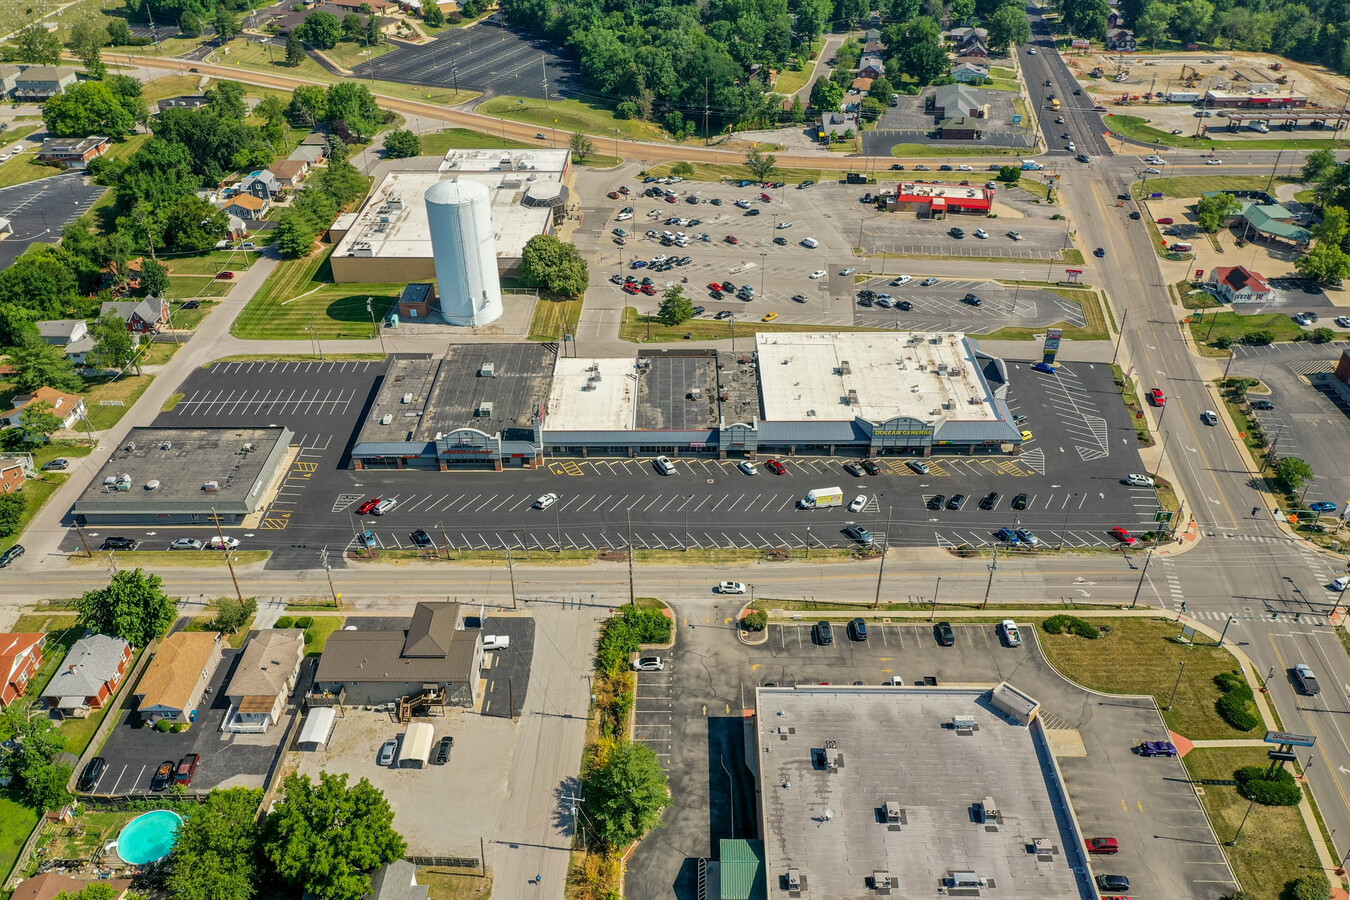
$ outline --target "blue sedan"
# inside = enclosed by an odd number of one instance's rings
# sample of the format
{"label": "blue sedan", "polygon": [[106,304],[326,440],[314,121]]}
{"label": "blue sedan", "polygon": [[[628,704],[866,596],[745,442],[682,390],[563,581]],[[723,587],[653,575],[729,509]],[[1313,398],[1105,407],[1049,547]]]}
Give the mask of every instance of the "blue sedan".
{"label": "blue sedan", "polygon": [[1325,501],[1319,501],[1308,504],[1312,511],[1320,513],[1334,513],[1337,509],[1336,503]]}
{"label": "blue sedan", "polygon": [[639,259],[640,260],[635,260],[629,265],[633,269],[640,269],[645,267],[649,264],[647,261]]}
{"label": "blue sedan", "polygon": [[1056,374],[1056,369],[1050,364],[1043,362],[1037,362],[1032,365],[1032,369],[1036,371],[1048,374]]}

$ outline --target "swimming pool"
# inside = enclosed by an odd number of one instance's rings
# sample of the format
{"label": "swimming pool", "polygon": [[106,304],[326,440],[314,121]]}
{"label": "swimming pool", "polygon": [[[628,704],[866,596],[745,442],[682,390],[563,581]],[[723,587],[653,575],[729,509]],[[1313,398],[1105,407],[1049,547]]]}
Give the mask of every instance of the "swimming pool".
{"label": "swimming pool", "polygon": [[122,829],[117,842],[117,853],[127,864],[140,865],[155,862],[167,856],[176,842],[178,830],[183,821],[179,815],[169,810],[156,810],[140,816],[130,822]]}

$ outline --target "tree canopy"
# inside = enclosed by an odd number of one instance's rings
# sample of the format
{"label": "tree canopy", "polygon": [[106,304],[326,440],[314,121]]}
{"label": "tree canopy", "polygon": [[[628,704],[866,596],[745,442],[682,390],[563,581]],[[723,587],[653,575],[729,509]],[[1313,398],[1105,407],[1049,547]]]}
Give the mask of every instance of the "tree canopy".
{"label": "tree canopy", "polygon": [[696,315],[693,302],[685,295],[682,285],[677,284],[668,288],[664,291],[657,315],[658,320],[663,324],[669,326],[677,326],[691,319]]}
{"label": "tree canopy", "polygon": [[522,285],[533,288],[540,288],[563,297],[577,297],[584,293],[589,280],[587,263],[574,244],[565,242],[552,235],[537,235],[528,241],[523,249],[520,276]]}
{"label": "tree canopy", "polygon": [[640,742],[624,742],[613,749],[607,757],[593,764],[582,780],[588,823],[596,830],[593,839],[599,846],[610,849],[622,848],[659,825],[661,812],[671,801],[668,780],[655,754],[648,745]]}
{"label": "tree canopy", "polygon": [[83,137],[98,135],[119,139],[131,133],[136,124],[136,104],[115,93],[110,85],[101,81],[87,81],[74,85],[42,104],[43,121],[49,133],[58,137]]}
{"label": "tree canopy", "polygon": [[261,790],[236,787],[226,790],[213,790],[203,803],[192,809],[178,832],[177,840],[167,861],[165,888],[170,900],[248,900],[257,895],[260,863],[259,844],[262,828],[257,819],[257,807],[261,800]]}
{"label": "tree canopy", "polygon": [[420,155],[421,149],[420,138],[414,131],[404,129],[389,132],[385,137],[384,148],[386,158],[394,159],[414,157]]}
{"label": "tree canopy", "polygon": [[176,603],[163,591],[161,577],[137,568],[133,570],[120,570],[112,578],[107,587],[87,592],[76,602],[79,623],[103,634],[119,637],[134,646],[143,647],[166,632],[177,616]]}

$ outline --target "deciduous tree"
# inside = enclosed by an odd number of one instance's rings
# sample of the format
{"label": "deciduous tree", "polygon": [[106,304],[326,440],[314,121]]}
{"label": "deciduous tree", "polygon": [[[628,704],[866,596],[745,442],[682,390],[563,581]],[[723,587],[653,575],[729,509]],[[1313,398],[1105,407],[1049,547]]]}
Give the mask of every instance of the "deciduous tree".
{"label": "deciduous tree", "polygon": [[421,149],[419,136],[411,130],[402,129],[389,132],[385,137],[384,150],[386,158],[394,159],[414,157],[420,155]]}
{"label": "deciduous tree", "polygon": [[1334,151],[1328,149],[1314,150],[1306,155],[1302,171],[1302,180],[1306,182],[1321,182],[1327,179],[1335,169],[1338,163]]}
{"label": "deciduous tree", "polygon": [[579,132],[573,134],[569,141],[569,147],[574,157],[580,162],[594,155],[596,151],[595,144],[584,134]]}
{"label": "deciduous tree", "polygon": [[1214,233],[1220,230],[1230,218],[1238,213],[1241,207],[1236,198],[1230,194],[1220,192],[1202,198],[1197,202],[1196,209],[1197,220],[1203,230],[1209,233]]}
{"label": "deciduous tree", "polygon": [[332,49],[342,37],[342,25],[336,16],[328,12],[320,10],[309,14],[297,29],[301,39],[319,49],[324,50]]}
{"label": "deciduous tree", "polygon": [[66,357],[62,348],[47,343],[35,334],[28,334],[22,343],[10,349],[10,365],[16,370],[12,380],[16,388],[23,392],[31,393],[44,386],[67,392],[79,391],[83,386],[83,381],[76,372],[73,363]]}
{"label": "deciduous tree", "polygon": [[256,814],[262,793],[255,789],[236,787],[226,790],[214,790],[197,806],[179,829],[173,849],[166,863],[167,873],[165,888],[170,900],[249,900],[258,894],[259,868],[259,852],[262,830]]}
{"label": "deciduous tree", "polygon": [[1169,36],[1172,22],[1175,15],[1175,10],[1171,5],[1161,0],[1154,0],[1143,11],[1136,24],[1136,30],[1140,38],[1148,41],[1151,49],[1155,49],[1157,42]]}
{"label": "deciduous tree", "polygon": [[692,301],[685,295],[681,285],[677,284],[664,290],[657,315],[657,319],[663,324],[669,326],[677,326],[691,319],[696,315]]}
{"label": "deciduous tree", "polygon": [[525,287],[540,288],[559,296],[576,297],[583,295],[588,283],[588,270],[586,262],[575,245],[560,240],[552,235],[537,235],[528,241],[523,250],[520,271],[521,282]]}
{"label": "deciduous tree", "polygon": [[671,802],[668,780],[655,754],[648,745],[640,742],[625,742],[612,750],[607,758],[593,765],[584,777],[587,817],[595,831],[587,833],[601,848],[618,849],[626,846],[660,824],[661,811]]}
{"label": "deciduous tree", "polygon": [[987,26],[989,41],[992,46],[999,49],[1014,48],[1031,40],[1031,31],[1024,8],[1017,3],[1005,3],[988,19]]}
{"label": "deciduous tree", "polygon": [[44,25],[34,22],[18,30],[11,40],[13,57],[18,61],[33,64],[57,65],[60,61],[62,48],[60,41],[55,32],[48,30]]}
{"label": "deciduous tree", "polygon": [[139,567],[133,570],[123,569],[115,574],[107,587],[87,592],[76,602],[79,623],[100,633],[120,638],[137,647],[143,647],[166,632],[177,616],[176,603],[162,590],[162,580],[159,576],[146,573]]}
{"label": "deciduous tree", "polygon": [[125,321],[119,313],[109,312],[100,317],[91,328],[90,332],[95,341],[95,346],[89,355],[90,365],[112,369],[123,369],[135,363],[138,357],[136,340],[128,329]]}
{"label": "deciduous tree", "polygon": [[64,92],[49,99],[42,106],[43,120],[49,134],[61,137],[85,137],[97,134],[115,139],[123,138],[134,129],[136,123],[134,111],[116,95],[108,84],[100,81],[87,81],[72,86]]}
{"label": "deciduous tree", "polygon": [[433,0],[427,0],[423,9],[423,21],[428,27],[435,28],[441,28],[445,23],[445,16],[438,3]]}
{"label": "deciduous tree", "polygon": [[97,79],[102,79],[106,74],[106,66],[101,59],[101,50],[109,41],[108,31],[102,24],[95,21],[83,20],[78,22],[72,27],[68,43],[72,51],[81,61],[90,75]]}
{"label": "deciduous tree", "polygon": [[744,164],[757,181],[767,181],[777,170],[777,157],[773,154],[766,154],[757,147],[753,147],[747,152]]}

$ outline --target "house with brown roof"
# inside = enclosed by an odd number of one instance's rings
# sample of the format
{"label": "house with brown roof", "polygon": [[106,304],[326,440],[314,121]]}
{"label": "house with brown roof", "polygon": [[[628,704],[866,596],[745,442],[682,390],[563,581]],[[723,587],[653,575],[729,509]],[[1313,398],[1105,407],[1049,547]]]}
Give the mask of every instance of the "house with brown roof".
{"label": "house with brown roof", "polygon": [[73,428],[86,411],[85,401],[80,396],[63,392],[44,385],[32,394],[14,396],[12,409],[0,414],[0,422],[7,426],[16,426],[20,424],[24,408],[34,403],[45,403],[50,405],[52,413],[62,420],[62,428]]}
{"label": "house with brown roof", "polygon": [[858,77],[852,82],[851,89],[861,93],[866,93],[871,90],[874,79],[869,77]]}
{"label": "house with brown roof", "polygon": [[245,193],[241,193],[220,204],[219,208],[228,215],[236,217],[242,220],[261,220],[270,209],[270,201]]}
{"label": "house with brown roof", "polygon": [[315,691],[331,694],[345,693],[346,703],[364,705],[394,702],[405,697],[421,694],[430,686],[446,690],[446,704],[472,707],[476,701],[483,650],[480,630],[463,628],[458,602],[418,602],[408,629],[339,631],[329,637],[315,675]]}
{"label": "house with brown roof", "polygon": [[43,700],[49,709],[58,709],[67,717],[84,717],[101,708],[112,698],[126,673],[134,654],[131,646],[123,639],[103,634],[91,633],[77,641],[65,656],[58,671],[44,689]]}
{"label": "house with brown roof", "polygon": [[263,629],[248,642],[225,691],[230,707],[224,720],[223,729],[232,732],[262,733],[280,721],[290,694],[293,689],[305,654],[303,629]]}
{"label": "house with brown roof", "polygon": [[85,888],[95,884],[104,885],[113,889],[113,900],[120,900],[125,897],[132,885],[132,880],[127,878],[90,880],[78,879],[54,872],[47,872],[24,880],[15,888],[10,896],[10,900],[55,900],[63,894],[73,897],[77,895]]}
{"label": "house with brown roof", "polygon": [[308,173],[310,166],[308,162],[302,159],[286,159],[272,164],[268,169],[283,188],[294,189],[302,182]]}
{"label": "house with brown roof", "polygon": [[42,663],[42,646],[45,636],[41,633],[0,633],[0,708],[5,708],[26,693],[29,681],[37,672]]}
{"label": "house with brown roof", "polygon": [[151,723],[164,719],[172,721],[189,720],[199,703],[222,657],[221,635],[214,632],[176,632],[163,639],[154,658],[147,667],[135,689],[139,715],[143,721]]}

